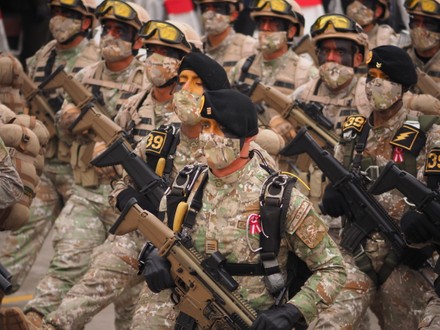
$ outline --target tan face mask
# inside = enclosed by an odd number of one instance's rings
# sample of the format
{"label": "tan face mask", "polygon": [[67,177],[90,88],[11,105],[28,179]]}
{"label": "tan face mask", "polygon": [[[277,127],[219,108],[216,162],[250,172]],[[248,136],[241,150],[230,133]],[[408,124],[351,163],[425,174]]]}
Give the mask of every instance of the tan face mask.
{"label": "tan face mask", "polygon": [[367,82],[365,87],[366,95],[368,99],[370,104],[375,111],[384,111],[388,109],[398,101],[402,96],[402,85],[398,83],[393,82],[383,79],[379,78],[375,78]]}
{"label": "tan face mask", "polygon": [[68,18],[58,15],[56,15],[50,19],[49,26],[50,31],[53,36],[58,43],[62,44],[67,41],[73,36],[81,32],[82,20],[78,19],[74,19]]}
{"label": "tan face mask", "polygon": [[200,121],[201,117],[200,113],[202,98],[200,95],[181,89],[183,90],[178,91],[173,94],[173,104],[174,110],[176,114],[183,124],[191,125],[192,126],[198,124]]}
{"label": "tan face mask", "polygon": [[354,77],[354,68],[346,66],[333,62],[326,62],[319,67],[319,73],[321,78],[324,82],[327,87],[331,90],[336,90],[345,84],[349,81]]}
{"label": "tan face mask", "polygon": [[230,25],[230,16],[220,14],[210,10],[208,10],[202,14],[203,25],[207,34],[210,35],[217,35],[221,33],[227,29]]}
{"label": "tan face mask", "polygon": [[215,134],[203,133],[200,136],[200,141],[203,146],[203,152],[209,164],[217,169],[222,169],[227,167],[233,162],[240,157],[240,139],[236,138],[231,138],[223,137]]}
{"label": "tan face mask", "polygon": [[286,43],[287,43],[287,32],[283,31],[275,32],[259,31],[258,35],[259,43],[259,47],[262,52],[268,54],[270,54],[278,50]]}
{"label": "tan face mask", "polygon": [[168,81],[177,76],[177,72],[180,62],[178,59],[161,55],[162,54],[155,53],[146,58],[145,62],[146,68],[146,73],[147,77],[154,86],[159,87],[165,85]]}
{"label": "tan face mask", "polygon": [[356,0],[349,5],[347,7],[347,16],[355,21],[362,26],[365,26],[373,22],[374,18],[374,11],[371,9],[367,7],[360,2]]}
{"label": "tan face mask", "polygon": [[440,33],[433,32],[420,27],[417,27],[413,29],[410,29],[410,35],[415,49],[421,51],[425,51],[437,46],[440,41]]}
{"label": "tan face mask", "polygon": [[115,38],[110,35],[106,35],[101,38],[100,45],[101,53],[105,61],[110,63],[125,59],[132,55],[132,42],[124,41],[118,38]]}

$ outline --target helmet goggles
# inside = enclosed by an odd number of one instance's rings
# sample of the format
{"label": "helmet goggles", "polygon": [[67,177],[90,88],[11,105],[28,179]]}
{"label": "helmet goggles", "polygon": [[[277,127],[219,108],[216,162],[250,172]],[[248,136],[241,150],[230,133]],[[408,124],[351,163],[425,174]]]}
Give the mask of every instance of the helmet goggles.
{"label": "helmet goggles", "polygon": [[95,14],[97,18],[104,16],[108,11],[112,10],[113,15],[117,18],[124,20],[134,20],[141,25],[140,21],[135,10],[127,3],[122,1],[116,0],[104,0],[96,9]]}
{"label": "helmet goggles", "polygon": [[292,8],[290,4],[283,0],[253,0],[251,4],[250,5],[250,9],[256,11],[260,11],[264,9],[265,7],[269,6],[270,10],[275,13],[280,14],[292,14],[293,12]]}
{"label": "helmet goggles", "polygon": [[166,43],[175,45],[176,44],[182,44],[192,50],[192,47],[186,39],[184,33],[174,25],[167,22],[154,20],[150,20],[144,24],[141,28],[139,32],[139,36],[143,38],[148,39],[156,35],[157,35],[158,39]]}
{"label": "helmet goggles", "polygon": [[76,9],[79,7],[87,11],[87,8],[86,8],[81,0],[48,0],[47,2],[49,6],[54,5],[60,5],[67,8],[72,9]]}
{"label": "helmet goggles", "polygon": [[330,23],[333,27],[336,32],[348,32],[359,33],[363,32],[359,25],[354,21],[345,16],[336,14],[331,14],[329,15],[324,15],[318,18],[315,22],[310,29],[311,36],[313,37],[325,31]]}
{"label": "helmet goggles", "polygon": [[423,13],[435,15],[439,15],[440,13],[440,4],[433,0],[406,0],[404,4],[404,5],[407,10],[412,10],[414,9],[418,6]]}

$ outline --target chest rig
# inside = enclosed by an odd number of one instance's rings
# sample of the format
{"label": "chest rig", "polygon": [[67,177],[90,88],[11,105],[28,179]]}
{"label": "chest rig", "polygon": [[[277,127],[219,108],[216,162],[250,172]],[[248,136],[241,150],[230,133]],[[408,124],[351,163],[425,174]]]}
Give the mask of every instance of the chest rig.
{"label": "chest rig", "polygon": [[[292,189],[296,183],[296,178],[288,174],[276,172],[265,165],[261,165],[269,174],[262,187],[259,199],[260,209],[260,223],[263,230],[259,237],[260,244],[258,250],[261,262],[252,264],[248,263],[233,263],[222,260],[221,265],[228,274],[234,276],[264,276],[266,288],[274,297],[277,305],[284,298],[287,292],[289,297],[293,296],[311,274],[305,263],[289,251],[287,266],[287,280],[282,274],[277,258],[283,233],[284,224],[289,203]],[[202,201],[204,188],[208,180],[208,167],[204,165],[186,165],[178,175],[167,194],[167,212],[168,226],[176,232],[180,231],[184,237],[189,237],[191,231],[196,223],[196,217],[203,205]],[[189,203],[188,198],[195,189],[192,199]],[[159,217],[164,218],[164,214],[159,214]],[[246,231],[250,230],[247,225]]]}

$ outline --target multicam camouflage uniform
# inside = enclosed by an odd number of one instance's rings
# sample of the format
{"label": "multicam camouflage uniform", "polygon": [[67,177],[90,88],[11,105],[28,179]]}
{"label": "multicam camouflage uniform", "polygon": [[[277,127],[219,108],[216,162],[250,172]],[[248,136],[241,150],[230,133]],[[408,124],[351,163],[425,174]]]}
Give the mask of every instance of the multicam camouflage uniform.
{"label": "multicam camouflage uniform", "polygon": [[[208,179],[204,188],[202,208],[196,217],[197,221],[191,235],[197,251],[206,256],[219,249],[229,262],[248,263],[259,263],[259,254],[250,250],[259,246],[259,235],[249,235],[249,245],[246,239],[246,220],[250,214],[259,214],[260,210],[259,200],[261,186],[269,174],[260,167],[258,157],[254,156],[244,168],[222,178],[217,178],[208,170]],[[312,204],[297,190],[293,189],[287,213],[285,225],[285,235],[281,242],[278,261],[284,273],[287,260],[287,252],[292,251],[307,263],[308,267],[314,272],[297,294],[289,302],[298,307],[308,324],[326,307],[333,302],[345,281],[346,275],[341,256],[337,246],[327,233],[327,228],[313,208]],[[173,328],[177,310],[172,308],[169,289],[155,295],[145,289],[140,296],[140,304],[133,321],[132,329],[143,329],[147,323],[152,328],[168,329]],[[235,278],[239,284],[238,291],[249,304],[258,311],[268,309],[275,301],[268,291],[261,276],[241,276]],[[200,177],[188,199],[191,200],[201,181]],[[162,199],[160,210],[166,211],[166,197]]]}
{"label": "multicam camouflage uniform", "polygon": [[[55,220],[72,192],[71,188],[73,183],[71,168],[69,164],[70,157],[68,146],[55,137],[50,142],[46,151],[45,166],[31,208],[30,222],[17,231],[11,232],[2,243],[0,249],[0,261],[12,274],[13,291],[18,290],[29,272]],[[61,65],[65,66],[64,70],[69,73],[75,73],[87,65],[94,63],[99,60],[99,50],[93,41],[84,40],[78,45],[70,49],[61,50],[56,48],[56,41],[51,41],[40,49],[27,63],[29,77],[36,83],[40,83]],[[46,95],[54,110],[58,111],[62,103],[62,90],[57,90]]]}
{"label": "multicam camouflage uniform", "polygon": [[14,203],[19,200],[23,193],[23,185],[19,176],[15,168],[12,163],[11,159],[8,152],[2,139],[0,137],[0,209],[4,209],[8,207]]}
{"label": "multicam camouflage uniform", "polygon": [[[257,54],[243,79],[240,79],[242,75],[242,69],[246,62],[246,58],[240,60],[234,68],[229,72],[229,79],[232,85],[239,86],[242,82],[246,85],[251,86],[256,79],[260,79],[262,83],[268,86],[274,86],[284,94],[289,95],[297,88],[308,81],[309,79],[317,76],[317,70],[312,61],[305,57],[300,57],[290,49],[286,53],[276,59],[268,61],[264,60],[262,53]],[[260,128],[270,129],[277,135],[264,141],[260,141],[258,137],[256,141],[262,145],[269,153],[271,156],[276,157],[279,151],[285,143],[282,141],[288,141],[293,138],[294,134],[292,125],[285,120],[281,118],[277,111],[269,107],[265,107],[264,115],[259,116]],[[282,167],[280,162],[281,169],[286,169],[286,163]]]}
{"label": "multicam camouflage uniform", "polygon": [[[412,270],[406,265],[398,264],[387,279],[376,291],[374,300],[370,307],[377,316],[381,327],[385,329],[416,329],[418,324],[421,319],[427,303],[423,294],[430,289],[430,285],[419,271]],[[364,154],[364,160],[372,165],[383,166],[392,158],[393,151],[390,143],[397,131],[407,120],[411,119],[409,109],[402,107],[397,114],[380,127],[371,126]],[[364,248],[366,254],[371,261],[374,270],[380,269],[384,262],[390,250],[389,243],[376,233],[366,240]],[[393,219],[400,219],[407,208],[401,194],[394,190],[376,197]],[[423,168],[427,154],[433,147],[438,146],[440,135],[440,126],[434,124],[427,133],[427,142],[416,159],[417,168]],[[335,155],[340,161],[348,153],[340,143],[335,150]]]}
{"label": "multicam camouflage uniform", "polygon": [[214,47],[210,45],[208,39],[204,40],[204,49],[206,54],[211,57],[224,67],[225,71],[228,73],[237,63],[241,59],[246,58],[251,55],[255,54],[257,51],[257,40],[249,36],[238,33],[231,29],[229,33],[226,37],[220,44]]}
{"label": "multicam camouflage uniform", "polygon": [[[95,143],[86,136],[82,135],[74,137],[71,150],[73,156],[71,160],[75,182],[72,196],[68,201],[57,220],[55,227],[54,243],[55,255],[52,260],[47,275],[38,283],[35,296],[25,307],[25,312],[34,311],[44,315],[56,310],[62,299],[69,290],[85,273],[91,260],[92,250],[106,240],[110,226],[116,221],[117,215],[109,205],[107,197],[112,190],[109,177],[100,175],[89,163]],[[75,77],[77,79],[101,96],[101,100],[110,116],[114,117],[124,101],[130,96],[146,86],[143,64],[134,58],[129,66],[120,72],[113,72],[107,69],[104,60],[82,69]],[[126,263],[132,266],[136,263],[136,256],[124,258],[127,254],[125,250],[130,250],[133,238],[124,236],[109,238],[118,242],[112,246],[118,251],[113,251],[112,256],[122,256],[111,260],[99,261],[106,265],[109,272],[127,271]],[[126,329],[132,318],[129,309],[134,303],[128,304],[125,297],[116,306],[116,321],[118,329]],[[63,118],[63,114],[69,107],[69,103],[65,102],[58,118]],[[66,136],[66,140],[72,137]],[[135,299],[135,295],[129,298]]]}

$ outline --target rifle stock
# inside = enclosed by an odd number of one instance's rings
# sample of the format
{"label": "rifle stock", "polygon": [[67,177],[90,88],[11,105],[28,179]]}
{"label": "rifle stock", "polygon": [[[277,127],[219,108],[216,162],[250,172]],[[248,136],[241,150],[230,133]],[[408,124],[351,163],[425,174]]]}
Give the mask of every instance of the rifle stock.
{"label": "rifle stock", "polygon": [[108,112],[97,104],[92,93],[80,83],[70,76],[64,71],[63,66],[60,66],[51,74],[47,80],[40,85],[40,88],[44,89],[63,88],[77,108],[81,109],[81,113],[79,116],[70,127],[70,129],[74,134],[78,134],[89,129],[93,130],[97,136],[101,138],[108,146],[121,135],[123,131],[121,127],[112,121]]}
{"label": "rifle stock", "polygon": [[417,82],[416,86],[421,90],[423,94],[428,94],[438,99],[440,99],[440,88],[438,84],[428,75],[419,68],[417,66],[416,70],[417,76]]}
{"label": "rifle stock", "polygon": [[[23,72],[21,74],[22,80],[21,91],[24,97],[29,105],[29,114],[34,116],[38,119],[45,125],[49,132],[50,139],[56,135],[55,122],[55,112],[52,108],[42,92],[42,89],[35,84],[28,75]],[[57,111],[58,109],[54,109]]]}
{"label": "rifle stock", "polygon": [[339,142],[339,136],[331,130],[332,124],[330,121],[321,114],[320,115],[315,112],[316,118],[312,118],[299,106],[299,102],[293,102],[285,95],[275,88],[264,85],[260,82],[256,81],[251,88],[249,95],[251,99],[254,103],[259,103],[263,101],[268,105],[276,110],[282,117],[290,122],[294,127],[298,125],[307,127],[311,130],[311,134],[323,145],[327,144],[333,147]]}
{"label": "rifle stock", "polygon": [[[306,153],[310,156],[322,171],[327,178],[332,182],[334,187],[342,193],[350,208],[351,218],[354,220],[353,225],[364,234],[368,234],[374,230],[379,230],[391,245],[396,256],[400,259],[406,246],[403,234],[398,226],[375,198],[365,189],[361,175],[357,173],[350,172],[343,167],[329,152],[322,149],[309,135],[305,127],[298,132],[296,137],[280,152],[281,155],[290,156]],[[342,240],[341,245],[349,251],[353,253],[358,246],[362,237],[358,237],[357,241],[345,242]]]}
{"label": "rifle stock", "polygon": [[171,265],[171,274],[176,286],[173,290],[173,296],[178,309],[196,319],[199,327],[203,329],[248,329],[256,317],[256,312],[237,294],[217,283],[202,265],[203,257],[177,234],[152,214],[139,207],[135,200],[131,199],[127,204],[117,221],[110,230],[111,234],[123,235],[137,229],[144,235],[146,239],[159,249],[159,254],[167,258]]}
{"label": "rifle stock", "polygon": [[375,195],[381,194],[392,189],[396,189],[408,198],[409,202],[413,203],[418,211],[425,213],[432,222],[440,229],[440,195],[438,191],[431,190],[411,174],[398,168],[391,160],[384,168],[378,178],[370,188],[368,191]]}

